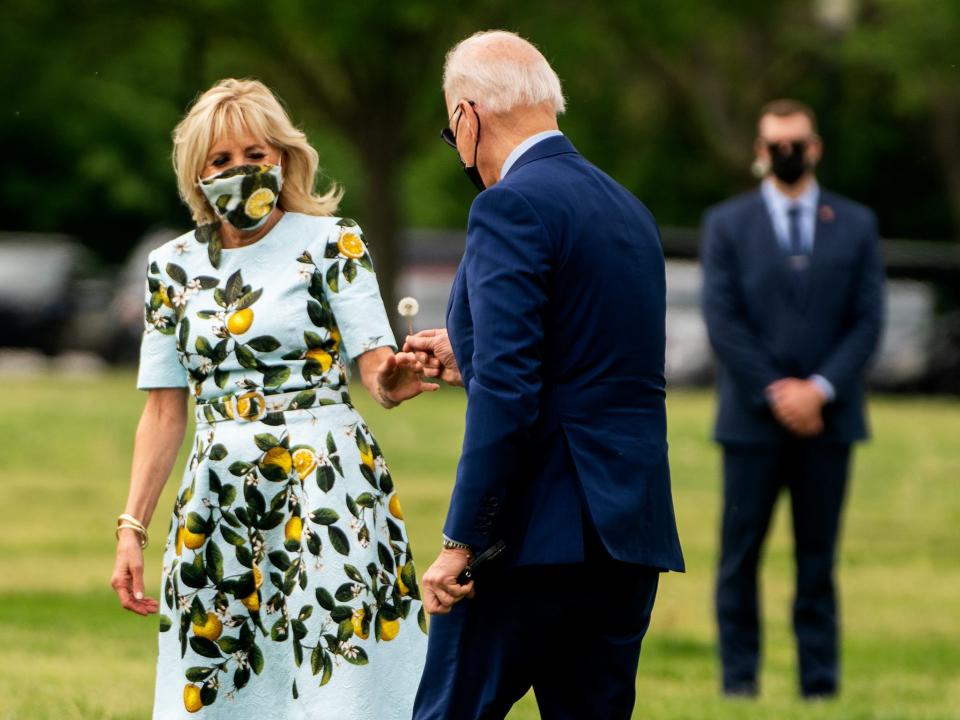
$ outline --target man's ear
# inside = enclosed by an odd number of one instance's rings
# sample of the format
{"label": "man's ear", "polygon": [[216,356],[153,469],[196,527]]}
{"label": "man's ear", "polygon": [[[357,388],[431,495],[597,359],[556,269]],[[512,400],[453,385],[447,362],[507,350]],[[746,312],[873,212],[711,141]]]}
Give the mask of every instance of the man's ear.
{"label": "man's ear", "polygon": [[808,158],[811,163],[815,165],[821,160],[823,151],[823,145],[822,140],[819,135],[814,135],[808,147]]}
{"label": "man's ear", "polygon": [[475,107],[471,105],[466,100],[462,100],[460,105],[462,116],[461,129],[465,123],[467,134],[471,140],[476,140],[477,117]]}
{"label": "man's ear", "polygon": [[769,151],[765,143],[758,137],[754,144],[754,150],[755,156],[750,168],[751,174],[757,179],[761,180],[766,177],[770,170],[771,161],[769,155]]}

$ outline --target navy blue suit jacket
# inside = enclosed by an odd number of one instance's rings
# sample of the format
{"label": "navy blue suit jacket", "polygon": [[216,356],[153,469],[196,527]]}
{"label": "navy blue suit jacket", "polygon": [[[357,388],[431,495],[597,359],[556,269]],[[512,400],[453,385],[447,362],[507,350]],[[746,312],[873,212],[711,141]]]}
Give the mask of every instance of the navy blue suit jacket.
{"label": "navy blue suit jacket", "polygon": [[664,365],[665,279],[658,227],[649,211],[630,193],[583,158],[564,136],[545,138],[524,153],[500,181],[476,197],[469,214],[466,250],[453,285],[447,315],[448,332],[468,396],[465,438],[444,533],[479,550],[500,538],[506,539],[512,563],[519,565],[582,562],[584,520],[591,523],[614,559],[676,571],[684,568],[672,505],[666,436]]}
{"label": "navy blue suit jacket", "polygon": [[875,216],[869,209],[837,194],[820,191],[812,257],[803,279],[798,282],[775,235],[773,226],[759,189],[708,209],[703,222],[701,257],[704,277],[703,310],[711,342],[719,361],[719,399],[715,438],[722,443],[774,443],[790,435],[774,418],[763,390],[778,378],[822,375],[835,387],[836,399],[824,407],[824,440],[849,443],[869,436],[864,413],[864,376],[883,329],[884,275]]}

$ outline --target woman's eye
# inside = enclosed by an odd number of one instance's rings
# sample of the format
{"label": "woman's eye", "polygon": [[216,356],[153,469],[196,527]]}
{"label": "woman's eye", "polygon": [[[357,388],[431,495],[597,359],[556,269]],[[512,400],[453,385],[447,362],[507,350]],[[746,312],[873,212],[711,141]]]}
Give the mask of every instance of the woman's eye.
{"label": "woman's eye", "polygon": [[222,156],[214,159],[212,165],[219,167],[227,163],[229,158]]}
{"label": "woman's eye", "polygon": [[250,159],[258,160],[262,159],[265,157],[265,153],[261,152],[254,152],[249,154]]}

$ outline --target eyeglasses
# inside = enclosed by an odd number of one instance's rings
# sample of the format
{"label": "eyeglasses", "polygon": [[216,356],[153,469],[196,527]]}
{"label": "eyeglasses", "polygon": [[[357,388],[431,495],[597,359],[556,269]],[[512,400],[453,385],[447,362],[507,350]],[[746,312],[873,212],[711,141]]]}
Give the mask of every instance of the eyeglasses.
{"label": "eyeglasses", "polygon": [[[463,116],[462,113],[462,106],[458,106],[450,118],[447,126],[443,128],[440,135],[442,140],[449,146],[455,150],[457,150],[456,138],[456,133],[459,123]],[[461,112],[452,131],[449,124],[458,112]],[[467,101],[470,106],[475,108],[476,102],[468,99]]]}

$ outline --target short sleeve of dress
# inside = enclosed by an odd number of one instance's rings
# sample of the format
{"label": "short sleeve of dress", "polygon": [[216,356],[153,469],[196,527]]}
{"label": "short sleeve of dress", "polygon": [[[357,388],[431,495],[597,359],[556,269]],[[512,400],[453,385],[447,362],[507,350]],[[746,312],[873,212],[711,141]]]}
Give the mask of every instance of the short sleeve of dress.
{"label": "short sleeve of dress", "polygon": [[188,387],[186,370],[179,360],[176,339],[177,316],[166,290],[170,285],[162,276],[155,253],[151,253],[149,257],[145,287],[145,325],[141,343],[137,385],[138,389],[171,388]]}
{"label": "short sleeve of dress", "polygon": [[386,346],[396,348],[396,342],[384,307],[370,253],[363,239],[362,231],[356,223],[348,219],[340,219],[327,237],[323,266],[325,292],[341,335],[345,352],[352,359],[374,348]]}

